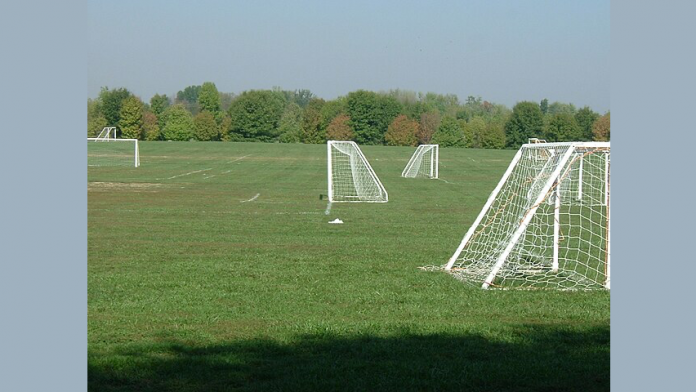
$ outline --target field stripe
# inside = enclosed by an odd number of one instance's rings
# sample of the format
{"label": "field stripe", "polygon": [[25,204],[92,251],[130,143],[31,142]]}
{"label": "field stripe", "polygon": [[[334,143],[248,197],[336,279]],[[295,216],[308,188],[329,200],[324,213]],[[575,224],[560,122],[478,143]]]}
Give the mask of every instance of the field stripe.
{"label": "field stripe", "polygon": [[[247,155],[246,155],[233,160],[229,162],[230,164],[236,162],[245,158],[251,156],[251,154]],[[226,174],[232,171],[232,169],[225,171],[220,174]]]}
{"label": "field stripe", "polygon": [[239,201],[242,203],[254,201],[260,196],[260,193],[258,193],[250,199],[243,201]]}
{"label": "field stripe", "polygon": [[211,170],[213,169],[211,168],[207,168],[209,169],[204,169],[190,172],[166,178],[167,179],[172,179],[180,177],[189,175],[206,171]]}
{"label": "field stripe", "polygon": [[329,215],[331,210],[332,204],[330,201],[327,204],[327,206],[325,211],[325,215]]}

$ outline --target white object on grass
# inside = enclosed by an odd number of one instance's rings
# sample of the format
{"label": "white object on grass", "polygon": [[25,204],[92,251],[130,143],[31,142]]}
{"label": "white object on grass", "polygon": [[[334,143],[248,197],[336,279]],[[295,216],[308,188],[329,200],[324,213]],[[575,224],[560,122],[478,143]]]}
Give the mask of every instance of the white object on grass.
{"label": "white object on grass", "polygon": [[411,178],[422,177],[437,179],[439,176],[439,145],[435,144],[424,144],[417,147],[417,148],[402,172],[401,177]]}
{"label": "white object on grass", "polygon": [[610,142],[567,142],[563,143],[529,143],[521,147],[475,221],[466,234],[445,268],[463,281],[481,284],[483,288],[543,288],[584,290],[610,287]]}
{"label": "white object on grass", "polygon": [[388,194],[372,168],[356,143],[351,141],[327,141],[328,197],[330,202],[388,202]]}

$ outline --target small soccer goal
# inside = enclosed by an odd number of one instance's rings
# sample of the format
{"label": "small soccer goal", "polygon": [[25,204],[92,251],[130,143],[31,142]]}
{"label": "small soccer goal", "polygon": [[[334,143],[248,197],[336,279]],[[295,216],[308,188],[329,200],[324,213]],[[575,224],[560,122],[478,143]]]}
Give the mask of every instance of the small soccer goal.
{"label": "small soccer goal", "polygon": [[425,144],[423,145],[419,145],[402,172],[401,176],[407,178],[415,178],[420,177],[437,179],[439,176],[439,145],[435,144]]}
{"label": "small soccer goal", "polygon": [[101,138],[87,138],[88,143],[87,147],[88,161],[88,166],[94,167],[105,166],[127,166],[140,167],[140,159],[138,139],[119,139],[108,137]]}
{"label": "small soccer goal", "polygon": [[117,139],[117,127],[104,127],[100,132],[95,139],[101,141],[113,139]]}
{"label": "small soccer goal", "polygon": [[328,189],[328,198],[330,202],[388,202],[387,192],[357,144],[351,141],[327,141]]}
{"label": "small soccer goal", "polygon": [[445,268],[461,280],[489,288],[552,289],[581,290],[610,288],[610,144],[606,142],[571,142],[567,143],[530,143],[522,146],[448,263]]}

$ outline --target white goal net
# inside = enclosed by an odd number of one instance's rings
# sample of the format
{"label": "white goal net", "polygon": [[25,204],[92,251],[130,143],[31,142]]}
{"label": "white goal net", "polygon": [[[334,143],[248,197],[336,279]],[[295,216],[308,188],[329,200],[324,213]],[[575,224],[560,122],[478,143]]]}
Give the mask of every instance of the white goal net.
{"label": "white goal net", "polygon": [[480,285],[484,288],[508,288],[586,290],[610,287],[610,144],[606,142],[572,142],[568,143],[530,143],[522,146],[445,268],[463,281]]}
{"label": "white goal net", "polygon": [[330,202],[388,202],[388,194],[379,179],[355,142],[349,141],[327,141],[328,165],[328,196]]}
{"label": "white goal net", "polygon": [[138,139],[91,138],[87,138],[88,144],[87,143],[88,166],[129,166],[140,167],[140,162]]}
{"label": "white goal net", "polygon": [[425,144],[423,145],[419,145],[402,172],[401,176],[408,178],[424,177],[427,178],[439,178],[439,145],[433,144]]}

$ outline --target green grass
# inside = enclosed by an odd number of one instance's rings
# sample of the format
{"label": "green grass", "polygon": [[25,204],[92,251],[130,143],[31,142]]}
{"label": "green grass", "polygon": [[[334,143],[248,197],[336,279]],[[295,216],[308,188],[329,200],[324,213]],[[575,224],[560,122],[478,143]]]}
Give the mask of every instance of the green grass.
{"label": "green grass", "polygon": [[[441,149],[440,177],[446,181],[399,178],[413,148],[363,146],[363,151],[389,193],[389,203],[333,204],[330,216],[325,215],[326,201],[318,198],[326,192],[326,146],[247,143],[142,142],[140,167],[89,167],[88,228],[89,389],[95,391],[185,391],[348,390],[589,391],[609,389],[609,292],[486,291],[468,286],[442,272],[425,272],[417,267],[444,264],[456,248],[515,153],[511,151]],[[338,216],[344,225],[326,224]]]}

